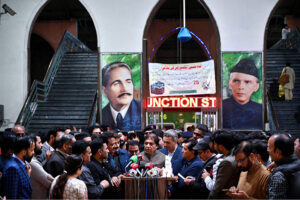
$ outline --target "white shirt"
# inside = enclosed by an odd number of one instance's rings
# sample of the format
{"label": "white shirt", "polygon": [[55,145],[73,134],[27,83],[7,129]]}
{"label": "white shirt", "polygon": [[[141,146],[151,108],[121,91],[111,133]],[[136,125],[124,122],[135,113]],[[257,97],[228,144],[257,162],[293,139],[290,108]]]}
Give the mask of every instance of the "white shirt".
{"label": "white shirt", "polygon": [[282,39],[287,39],[287,36],[290,31],[290,29],[283,28],[282,31]]}
{"label": "white shirt", "polygon": [[117,118],[118,113],[120,113],[123,119],[124,119],[127,112],[129,108],[129,105],[119,112],[114,109],[111,105],[110,103],[110,107],[113,119],[114,119],[114,123],[117,124],[116,118]]}
{"label": "white shirt", "polygon": [[171,154],[168,150],[168,155],[167,155],[170,159],[171,160],[178,146],[176,143],[176,146],[173,152]]}
{"label": "white shirt", "polygon": [[219,158],[223,155],[222,154],[218,154],[217,153],[216,158],[218,158],[216,162],[213,166],[213,178],[212,180],[210,176],[207,176],[204,181],[208,190],[211,191],[212,191],[216,180],[217,172],[218,168],[220,164],[223,160],[223,158]]}

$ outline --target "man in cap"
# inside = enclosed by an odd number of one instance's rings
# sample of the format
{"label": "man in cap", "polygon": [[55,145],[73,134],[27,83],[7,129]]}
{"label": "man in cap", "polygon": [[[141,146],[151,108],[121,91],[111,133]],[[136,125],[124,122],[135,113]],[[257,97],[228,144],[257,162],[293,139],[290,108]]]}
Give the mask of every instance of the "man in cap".
{"label": "man in cap", "polygon": [[230,98],[223,100],[223,128],[234,129],[262,129],[262,105],[259,103],[251,101],[251,95],[259,89],[259,75],[258,70],[253,60],[247,58],[239,61],[237,65],[230,71],[230,77],[228,85],[230,90],[232,91],[232,95]]}
{"label": "man in cap", "polygon": [[183,132],[182,137],[186,140],[188,140],[193,138],[193,132],[189,131],[185,131],[187,132]]}
{"label": "man in cap", "polygon": [[215,154],[211,152],[210,147],[208,142],[203,139],[201,141],[197,143],[197,145],[193,147],[193,150],[197,151],[198,153],[199,158],[201,159],[203,163],[203,167],[198,175],[195,179],[191,179],[185,178],[184,180],[185,184],[191,186],[192,190],[191,194],[193,199],[207,199],[209,195],[209,190],[208,190],[204,181],[201,176],[204,170],[204,169],[210,173],[212,170],[215,163],[217,159]]}
{"label": "man in cap", "polygon": [[140,101],[134,100],[133,97],[134,88],[131,75],[131,69],[126,63],[120,62],[114,62],[105,66],[102,70],[102,90],[105,96],[108,98],[109,102],[102,110],[102,124],[107,125],[113,129],[117,128],[121,130],[141,130],[141,105]]}

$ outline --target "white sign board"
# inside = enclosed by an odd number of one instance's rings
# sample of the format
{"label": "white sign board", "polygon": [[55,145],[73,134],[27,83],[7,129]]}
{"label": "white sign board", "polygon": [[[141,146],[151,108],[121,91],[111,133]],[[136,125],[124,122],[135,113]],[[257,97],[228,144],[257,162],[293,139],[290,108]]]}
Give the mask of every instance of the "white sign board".
{"label": "white sign board", "polygon": [[216,94],[216,86],[214,64],[213,59],[208,61],[195,63],[173,64],[149,63],[149,76],[150,96],[169,96],[188,95],[211,94]]}

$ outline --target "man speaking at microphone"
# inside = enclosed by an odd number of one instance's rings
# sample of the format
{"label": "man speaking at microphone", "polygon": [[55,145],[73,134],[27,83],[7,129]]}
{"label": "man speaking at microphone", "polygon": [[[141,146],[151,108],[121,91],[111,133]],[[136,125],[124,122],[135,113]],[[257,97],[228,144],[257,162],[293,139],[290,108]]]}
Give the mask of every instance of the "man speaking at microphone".
{"label": "man speaking at microphone", "polygon": [[140,162],[141,165],[145,165],[147,163],[153,163],[153,166],[160,168],[165,168],[171,175],[172,173],[172,165],[170,159],[171,158],[169,158],[159,151],[157,151],[157,149],[159,141],[158,137],[154,134],[150,134],[145,137],[144,146],[144,150],[141,154],[143,157],[143,161]]}

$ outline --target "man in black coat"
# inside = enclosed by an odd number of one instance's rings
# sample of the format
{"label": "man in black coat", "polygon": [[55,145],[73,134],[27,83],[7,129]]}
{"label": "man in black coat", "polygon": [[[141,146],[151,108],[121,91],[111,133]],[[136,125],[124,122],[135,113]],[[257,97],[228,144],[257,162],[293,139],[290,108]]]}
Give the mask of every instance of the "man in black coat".
{"label": "man in black coat", "polygon": [[68,155],[72,153],[72,144],[76,141],[75,137],[69,134],[61,134],[58,138],[56,145],[57,149],[53,152],[50,158],[46,163],[44,169],[54,177],[63,173],[65,164],[65,160]]}
{"label": "man in black coat", "polygon": [[108,156],[109,151],[105,142],[104,144],[102,139],[96,138],[98,139],[93,140],[91,144],[92,157],[90,162],[86,165],[90,170],[96,184],[100,184],[103,180],[107,180],[109,183],[109,187],[105,189],[101,198],[106,199],[110,198],[117,199],[121,198],[120,188],[121,180],[121,173],[107,162]]}

